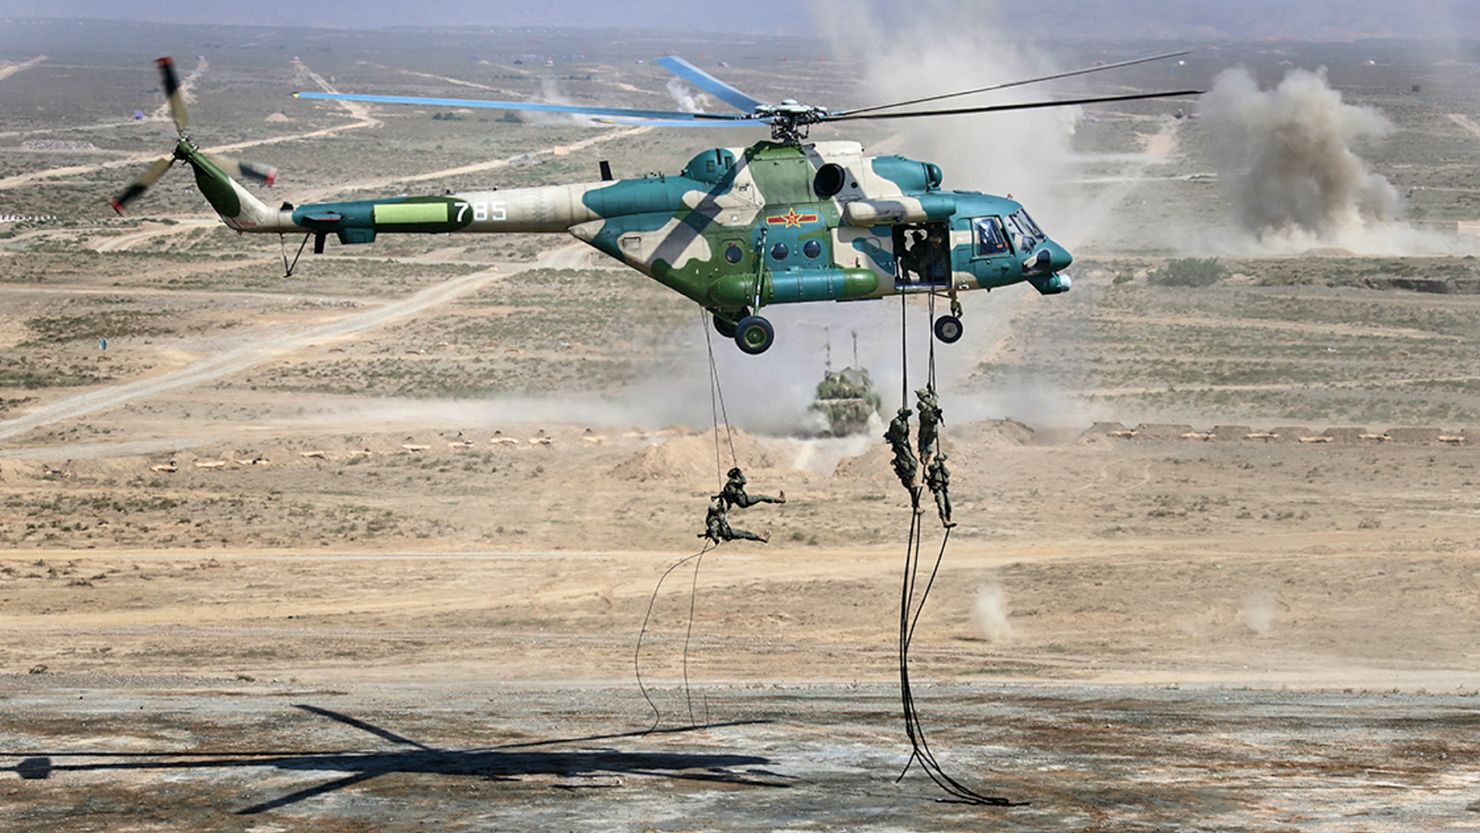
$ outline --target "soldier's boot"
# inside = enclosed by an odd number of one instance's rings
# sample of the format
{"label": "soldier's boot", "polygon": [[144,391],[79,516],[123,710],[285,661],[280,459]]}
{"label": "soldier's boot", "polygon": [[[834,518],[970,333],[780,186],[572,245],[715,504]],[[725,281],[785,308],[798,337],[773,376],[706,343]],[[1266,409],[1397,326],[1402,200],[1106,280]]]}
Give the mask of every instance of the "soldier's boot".
{"label": "soldier's boot", "polygon": [[937,496],[937,505],[938,511],[943,527],[948,530],[953,528],[957,525],[951,519],[951,507],[949,498],[943,490]]}
{"label": "soldier's boot", "polygon": [[786,497],[784,491],[779,491],[778,496],[775,502],[779,504],[784,504],[787,502]]}

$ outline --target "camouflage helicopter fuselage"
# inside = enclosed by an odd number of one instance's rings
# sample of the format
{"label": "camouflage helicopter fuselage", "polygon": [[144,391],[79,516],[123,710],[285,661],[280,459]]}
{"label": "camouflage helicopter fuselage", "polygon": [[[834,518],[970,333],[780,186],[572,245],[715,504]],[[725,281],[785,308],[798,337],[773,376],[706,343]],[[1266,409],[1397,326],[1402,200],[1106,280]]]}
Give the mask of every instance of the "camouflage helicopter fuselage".
{"label": "camouflage helicopter fuselage", "polygon": [[[941,190],[942,173],[936,165],[896,156],[865,156],[860,143],[843,141],[797,144],[763,141],[744,148],[715,148],[696,155],[680,173],[591,183],[325,203],[269,209],[192,148],[180,151],[194,167],[201,190],[227,225],[242,232],[316,234],[316,251],[330,234],[342,244],[367,244],[384,234],[501,233],[567,233],[656,280],[713,312],[722,332],[767,304],[876,299],[905,292],[989,289],[1027,281],[1045,295],[1068,291],[1069,253],[1044,235],[1014,200],[974,192]],[[935,233],[941,259],[928,277],[902,269],[902,228]]]}

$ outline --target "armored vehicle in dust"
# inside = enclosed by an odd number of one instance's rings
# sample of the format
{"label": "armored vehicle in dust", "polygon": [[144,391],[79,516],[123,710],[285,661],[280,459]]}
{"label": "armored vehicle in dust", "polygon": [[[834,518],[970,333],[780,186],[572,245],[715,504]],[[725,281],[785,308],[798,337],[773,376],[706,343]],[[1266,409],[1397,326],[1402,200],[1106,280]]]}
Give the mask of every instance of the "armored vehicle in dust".
{"label": "armored vehicle in dust", "polygon": [[823,436],[840,437],[867,432],[872,417],[879,413],[882,399],[874,389],[868,371],[862,368],[849,367],[839,371],[826,371],[823,380],[817,385],[816,397],[808,409],[819,416],[818,433]]}

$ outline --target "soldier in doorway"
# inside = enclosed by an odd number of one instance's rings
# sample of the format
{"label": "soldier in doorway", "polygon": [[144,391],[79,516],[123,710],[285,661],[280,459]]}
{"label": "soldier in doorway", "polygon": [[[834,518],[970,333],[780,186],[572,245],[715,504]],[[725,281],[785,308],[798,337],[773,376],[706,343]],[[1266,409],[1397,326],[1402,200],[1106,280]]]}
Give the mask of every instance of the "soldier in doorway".
{"label": "soldier in doorway", "polygon": [[924,229],[905,232],[903,237],[906,249],[899,255],[900,277],[906,285],[923,282],[928,267],[929,253],[926,241],[927,235]]}

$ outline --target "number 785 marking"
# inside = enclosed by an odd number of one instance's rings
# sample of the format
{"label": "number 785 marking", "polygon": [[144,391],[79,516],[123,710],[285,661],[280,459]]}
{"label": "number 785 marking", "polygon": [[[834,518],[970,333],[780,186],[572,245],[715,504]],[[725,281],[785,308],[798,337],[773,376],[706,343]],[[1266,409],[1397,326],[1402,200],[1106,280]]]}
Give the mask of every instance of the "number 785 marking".
{"label": "number 785 marking", "polygon": [[472,221],[479,222],[491,221],[498,222],[505,221],[507,216],[505,204],[500,201],[477,201],[475,202],[460,202],[456,203],[458,210],[456,222],[463,222],[470,206],[473,214]]}

